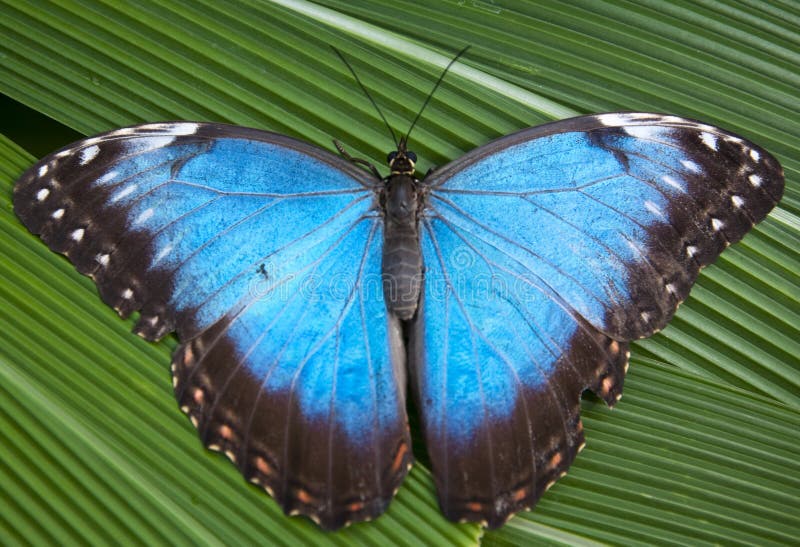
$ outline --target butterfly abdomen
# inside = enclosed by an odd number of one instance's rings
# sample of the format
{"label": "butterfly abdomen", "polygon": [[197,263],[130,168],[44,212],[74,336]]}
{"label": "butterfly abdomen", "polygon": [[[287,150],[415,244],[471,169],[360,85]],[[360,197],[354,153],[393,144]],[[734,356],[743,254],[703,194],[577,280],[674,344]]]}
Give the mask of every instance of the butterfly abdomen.
{"label": "butterfly abdomen", "polygon": [[416,311],[419,299],[422,273],[422,264],[418,226],[419,195],[416,181],[409,175],[392,175],[387,179],[384,206],[384,217],[385,223],[382,265],[383,289],[388,310],[403,320],[411,319]]}

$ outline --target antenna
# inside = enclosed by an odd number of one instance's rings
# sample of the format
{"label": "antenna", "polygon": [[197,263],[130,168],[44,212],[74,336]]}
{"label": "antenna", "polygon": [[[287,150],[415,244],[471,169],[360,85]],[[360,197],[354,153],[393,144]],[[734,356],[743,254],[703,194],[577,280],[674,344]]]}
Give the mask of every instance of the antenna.
{"label": "antenna", "polygon": [[471,46],[467,45],[449,62],[426,99],[414,120],[402,140],[403,144],[407,142],[411,132],[437,89],[442,82],[446,74],[452,66]]}
{"label": "antenna", "polygon": [[355,79],[376,110],[388,129],[397,148],[399,148],[399,143],[394,132],[375,101],[370,94],[368,90],[361,81],[352,67],[339,50],[331,45],[333,50],[347,67]]}

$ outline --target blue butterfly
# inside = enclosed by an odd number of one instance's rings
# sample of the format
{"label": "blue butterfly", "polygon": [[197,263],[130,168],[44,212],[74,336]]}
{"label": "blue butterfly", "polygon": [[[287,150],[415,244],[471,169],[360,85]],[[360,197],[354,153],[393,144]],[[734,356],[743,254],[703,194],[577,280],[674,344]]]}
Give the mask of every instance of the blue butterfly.
{"label": "blue butterfly", "polygon": [[96,281],[102,299],[124,317],[140,311],[136,332],[151,341],[175,331],[180,340],[172,365],[176,397],[207,447],[225,453],[249,480],[266,488],[289,514],[306,514],[328,530],[384,512],[413,461],[405,404],[407,375],[416,398],[442,510],[450,520],[480,521],[493,528],[536,501],[566,471],[585,442],[578,409],[581,392],[589,388],[612,406],[621,396],[631,340],[649,336],[664,327],[688,293],[699,271],[767,215],[783,195],[783,176],[779,163],[762,148],[716,127],[673,116],[642,113],[611,113],[574,118],[520,131],[480,147],[418,181],[414,156],[403,138],[387,160],[392,172],[386,179],[350,160],[283,135],[221,124],[179,122],[138,125],[82,140],[44,158],[19,178],[13,206],[26,226]]}

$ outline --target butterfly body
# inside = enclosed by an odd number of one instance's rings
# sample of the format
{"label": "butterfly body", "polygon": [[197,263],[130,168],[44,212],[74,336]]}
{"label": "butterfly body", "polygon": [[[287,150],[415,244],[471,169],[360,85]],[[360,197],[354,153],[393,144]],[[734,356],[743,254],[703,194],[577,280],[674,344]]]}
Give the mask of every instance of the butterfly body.
{"label": "butterfly body", "polygon": [[175,331],[181,341],[171,363],[176,397],[207,447],[224,453],[248,480],[266,488],[289,514],[304,513],[328,530],[383,513],[413,461],[406,412],[406,378],[410,375],[442,510],[449,519],[479,521],[495,528],[536,501],[568,468],[585,441],[579,413],[581,392],[590,389],[612,406],[621,395],[630,342],[664,328],[702,269],[767,215],[783,195],[783,175],[778,161],[757,145],[716,127],[679,117],[645,113],[611,113],[575,118],[524,130],[486,144],[417,181],[413,157],[403,143],[388,160],[393,173],[382,180],[345,158],[283,135],[221,124],[174,122],[124,128],[80,141],[43,159],[19,177],[13,207],[24,224],[96,281],[101,298],[124,316],[139,311],[136,332],[151,341]]}
{"label": "butterfly body", "polygon": [[403,142],[396,152],[389,156],[389,165],[392,170],[391,174],[384,179],[382,206],[384,222],[384,239],[382,269],[384,296],[389,310],[402,320],[407,320],[412,318],[417,308],[422,280],[422,260],[419,235],[419,224],[420,214],[424,206],[422,183],[414,177],[414,166],[415,154],[406,152]]}

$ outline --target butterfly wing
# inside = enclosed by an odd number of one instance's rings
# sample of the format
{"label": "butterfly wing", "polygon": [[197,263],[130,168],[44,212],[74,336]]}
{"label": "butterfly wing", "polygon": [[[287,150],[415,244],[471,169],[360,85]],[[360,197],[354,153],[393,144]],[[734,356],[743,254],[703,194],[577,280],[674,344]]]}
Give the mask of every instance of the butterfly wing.
{"label": "butterfly wing", "polygon": [[181,342],[172,362],[176,396],[208,447],[225,453],[248,479],[268,489],[288,513],[303,513],[330,529],[379,515],[387,506],[411,462],[404,401],[405,372],[398,326],[387,317],[380,286],[381,222],[375,210],[374,181],[360,169],[320,149],[280,135],[219,124],[169,123],[126,128],[78,142],[42,160],[23,175],[15,188],[14,209],[27,227],[95,280],[103,300],[125,316],[140,310],[136,331],[150,341],[176,330]]}
{"label": "butterfly wing", "polygon": [[443,510],[451,518],[484,521],[496,527],[517,511],[533,505],[547,486],[565,472],[584,441],[578,413],[580,393],[588,387],[612,405],[621,394],[629,340],[648,336],[664,327],[688,292],[699,271],[767,215],[783,194],[783,176],[778,162],[763,149],[720,129],[681,118],[651,114],[621,113],[575,118],[519,132],[479,148],[438,171],[425,181],[430,189],[422,223],[422,244],[425,267],[425,298],[415,323],[410,357],[427,442]]}

